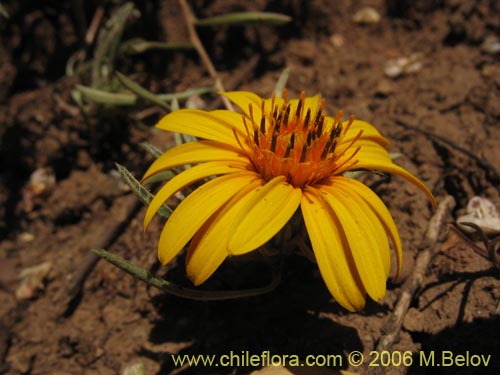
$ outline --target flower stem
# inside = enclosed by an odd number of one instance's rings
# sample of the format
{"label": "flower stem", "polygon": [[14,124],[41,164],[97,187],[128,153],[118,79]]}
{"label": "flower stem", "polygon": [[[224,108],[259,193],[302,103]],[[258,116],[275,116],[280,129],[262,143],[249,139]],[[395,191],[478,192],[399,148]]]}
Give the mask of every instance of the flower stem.
{"label": "flower stem", "polygon": [[182,298],[205,301],[237,299],[241,298],[261,295],[270,292],[276,288],[280,280],[280,276],[278,272],[274,272],[271,283],[261,288],[230,291],[202,291],[180,286],[166,280],[157,278],[145,270],[136,266],[122,258],[104,249],[93,249],[92,251],[109,262],[122,270],[163,291]]}

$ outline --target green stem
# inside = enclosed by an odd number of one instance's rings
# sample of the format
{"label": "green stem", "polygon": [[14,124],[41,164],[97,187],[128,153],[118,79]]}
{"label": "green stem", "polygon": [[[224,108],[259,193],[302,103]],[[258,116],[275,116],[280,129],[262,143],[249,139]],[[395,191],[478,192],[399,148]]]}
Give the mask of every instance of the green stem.
{"label": "green stem", "polygon": [[224,300],[235,299],[261,295],[269,292],[275,289],[281,279],[278,274],[273,274],[273,278],[270,284],[265,287],[235,291],[201,291],[179,286],[166,280],[157,278],[145,270],[134,265],[122,258],[104,249],[92,249],[92,251],[112,264],[126,272],[155,287],[161,290],[179,297],[188,299],[205,301]]}

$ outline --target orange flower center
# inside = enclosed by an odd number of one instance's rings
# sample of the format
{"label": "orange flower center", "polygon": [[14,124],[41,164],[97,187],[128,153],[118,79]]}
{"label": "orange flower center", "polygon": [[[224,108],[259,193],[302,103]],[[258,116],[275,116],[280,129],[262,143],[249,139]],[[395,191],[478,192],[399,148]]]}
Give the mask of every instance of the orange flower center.
{"label": "orange flower center", "polygon": [[250,126],[247,122],[248,118],[243,117],[247,132],[247,142],[251,150],[248,156],[252,162],[255,169],[266,181],[281,175],[286,176],[289,183],[299,188],[316,183],[336,173],[341,165],[343,172],[347,162],[352,166],[357,162],[353,159],[359,148],[347,157],[343,157],[359,137],[361,133],[346,147],[342,147],[342,151],[335,152],[354,119],[352,115],[344,128],[340,120],[343,112],[339,111],[334,119],[323,115],[324,102],[323,98],[314,114],[312,108],[305,108],[305,94],[302,92],[296,108],[291,114],[291,104],[287,103],[286,91],[283,92],[284,102],[280,109],[273,96],[271,104],[272,111],[266,114],[263,100],[262,105],[262,117],[258,119],[254,118],[252,106],[250,104]]}

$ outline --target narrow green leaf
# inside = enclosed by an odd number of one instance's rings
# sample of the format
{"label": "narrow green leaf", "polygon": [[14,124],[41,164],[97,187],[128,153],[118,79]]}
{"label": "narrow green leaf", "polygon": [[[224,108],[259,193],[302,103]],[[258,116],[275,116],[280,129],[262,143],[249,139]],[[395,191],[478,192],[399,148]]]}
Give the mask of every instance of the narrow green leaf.
{"label": "narrow green leaf", "polygon": [[195,49],[193,45],[189,43],[168,43],[156,41],[148,41],[141,38],[134,38],[126,41],[120,46],[120,50],[124,53],[131,54],[139,54],[145,52],[149,50],[190,50]]}
{"label": "narrow green leaf", "polygon": [[286,15],[270,12],[237,12],[203,19],[199,19],[194,22],[194,26],[211,26],[230,25],[251,24],[280,25],[293,21],[291,17]]}
{"label": "narrow green leaf", "polygon": [[158,182],[164,182],[171,179],[175,176],[174,172],[170,170],[162,172],[160,172],[150,177],[146,180],[143,182],[147,184],[152,184]]}
{"label": "narrow green leaf", "polygon": [[[145,183],[149,184],[157,182],[162,182],[164,181],[173,178],[176,174],[175,168],[174,170],[169,170],[162,172],[158,173],[144,181]],[[140,145],[144,150],[152,154],[153,156],[158,157],[163,154],[163,152],[154,146],[148,143],[144,142],[140,144]]]}
{"label": "narrow green leaf", "polygon": [[85,50],[78,50],[69,57],[66,63],[65,74],[70,77],[75,76],[86,69],[88,70],[90,66],[90,62],[85,62]]}
{"label": "narrow green leaf", "polygon": [[10,17],[9,13],[8,12],[5,7],[4,7],[2,3],[0,3],[0,16],[1,14],[4,18],[9,19]]}
{"label": "narrow green leaf", "polygon": [[[124,180],[138,198],[145,204],[149,204],[153,198],[153,195],[123,166],[117,163],[115,163],[117,169],[120,174]],[[172,211],[164,205],[157,211],[159,215],[165,218],[169,217]]]}
{"label": "narrow green leaf", "polygon": [[366,175],[366,171],[347,171],[342,174],[345,177],[354,179],[358,179],[359,180],[365,173]]}
{"label": "narrow green leaf", "polygon": [[149,143],[146,142],[140,143],[140,145],[143,149],[151,154],[156,157],[160,157],[159,156],[164,153],[159,149],[153,145]]}
{"label": "narrow green leaf", "polygon": [[197,140],[197,138],[191,135],[186,134],[182,133],[174,133],[175,144],[178,145],[179,145],[190,142],[196,142]]}
{"label": "narrow green leaf", "polygon": [[83,96],[82,92],[75,89],[70,92],[70,94],[72,98],[79,106],[83,106],[84,102],[83,101]]}
{"label": "narrow green leaf", "polygon": [[115,73],[122,84],[126,87],[131,91],[140,97],[155,104],[159,106],[167,111],[170,111],[170,107],[166,103],[159,99],[156,95],[145,89],[121,73],[117,71]]}
{"label": "narrow green leaf", "polygon": [[172,98],[171,102],[170,106],[171,105],[172,112],[180,109],[180,105],[178,99],[179,98]]}
{"label": "narrow green leaf", "polygon": [[[186,99],[192,96],[196,95],[200,95],[213,92],[217,90],[216,88],[212,86],[213,87],[202,87],[184,91],[182,92],[177,93],[161,94],[156,95],[158,99],[159,99],[166,102],[176,100]],[[175,110],[172,104],[172,111]]]}
{"label": "narrow green leaf", "polygon": [[94,56],[92,63],[92,87],[99,87],[108,80],[110,71],[112,73],[112,68],[126,24],[132,14],[138,14],[138,11],[134,8],[134,4],[131,2],[127,2],[119,8],[100,30],[97,40]]}
{"label": "narrow green leaf", "polygon": [[104,249],[92,249],[92,251],[110,263],[133,276],[134,276],[150,285],[170,294],[183,298],[195,300],[208,301],[235,299],[260,295],[272,291],[279,284],[280,276],[278,273],[274,273],[271,283],[261,288],[250,289],[230,291],[207,291],[197,290],[180,286],[176,284],[163,279],[160,279],[143,269],[129,262],[121,257],[110,252]]}
{"label": "narrow green leaf", "polygon": [[84,99],[91,102],[101,104],[114,105],[121,106],[119,105],[128,106],[135,105],[137,101],[137,96],[125,93],[114,93],[101,90],[81,85],[77,85],[76,90],[81,93]]}
{"label": "narrow green leaf", "polygon": [[290,71],[290,68],[285,68],[281,74],[278,80],[274,89],[274,93],[277,97],[281,97],[282,95],[288,79]]}

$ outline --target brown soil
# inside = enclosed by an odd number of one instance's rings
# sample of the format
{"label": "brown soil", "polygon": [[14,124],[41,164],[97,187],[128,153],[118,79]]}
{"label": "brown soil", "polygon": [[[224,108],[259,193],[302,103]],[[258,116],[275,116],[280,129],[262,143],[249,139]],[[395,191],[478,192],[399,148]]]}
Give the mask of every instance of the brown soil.
{"label": "brown soil", "polygon": [[[165,274],[156,261],[156,243],[162,223],[157,219],[146,235],[141,228],[144,209],[134,210],[135,198],[125,189],[113,170],[116,161],[140,176],[153,159],[138,145],[145,140],[165,150],[171,143],[171,137],[151,130],[162,111],[143,112],[147,107],[120,108],[76,105],[70,94],[77,83],[89,84],[88,77],[65,77],[66,61],[82,47],[85,28],[96,12],[98,2],[86,2],[82,9],[74,9],[80,2],[47,2],[33,7],[29,2],[1,1],[11,17],[0,22],[0,374],[125,374],[129,365],[143,362],[146,374],[192,373],[245,374],[257,369],[249,367],[175,368],[170,354],[224,354],[246,350],[255,355],[267,350],[274,354],[342,354],[344,370],[367,372],[369,360],[360,368],[347,366],[346,354],[357,349],[370,358],[406,278],[411,272],[432,211],[425,197],[416,188],[398,178],[374,176],[369,182],[387,204],[398,225],[405,249],[403,277],[390,285],[386,298],[379,303],[369,302],[364,312],[349,314],[330,299],[315,266],[299,256],[286,257],[284,277],[276,291],[259,297],[219,302],[198,302],[165,295],[103,261],[97,264],[73,300],[66,294],[92,247],[102,246],[159,275]],[[499,177],[487,165],[500,169],[500,55],[484,46],[500,34],[500,2],[494,0],[394,1],[261,0],[256,2],[191,0],[195,15],[202,17],[243,10],[267,10],[291,15],[294,23],[284,27],[254,26],[198,30],[227,89],[246,89],[268,96],[284,67],[292,68],[287,87],[293,96],[303,90],[309,94],[322,93],[331,114],[340,108],[376,125],[393,142],[392,151],[403,155],[397,161],[426,182],[438,198],[450,193],[456,200],[455,216],[463,210],[471,196],[480,195],[500,206]],[[500,374],[500,282],[498,269],[455,235],[446,235],[411,306],[394,350],[413,352],[414,365],[385,368],[388,373]],[[171,92],[212,84],[194,52],[156,52],[129,57],[118,54],[116,66],[152,91]],[[176,1],[137,1],[142,16],[129,20],[124,36],[155,40],[181,41],[187,39]],[[270,272],[257,262],[226,264],[205,288],[224,289],[262,286],[269,281]],[[488,367],[419,367],[417,353],[430,351],[492,355]],[[386,76],[383,68],[389,59],[415,55],[423,65],[394,79]],[[49,268],[36,285],[22,289],[21,271],[45,263]],[[369,4],[383,16],[379,23],[362,25],[351,21],[354,13]],[[181,261],[169,270],[167,278],[188,286]],[[55,184],[29,184],[32,172],[55,176]],[[435,133],[476,156],[478,160],[419,130]],[[102,8],[106,18],[123,2],[106,0]],[[204,95],[207,107],[222,106],[213,95]],[[126,223],[114,238],[109,233],[122,221]]]}

